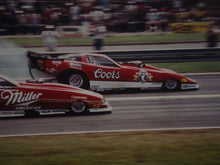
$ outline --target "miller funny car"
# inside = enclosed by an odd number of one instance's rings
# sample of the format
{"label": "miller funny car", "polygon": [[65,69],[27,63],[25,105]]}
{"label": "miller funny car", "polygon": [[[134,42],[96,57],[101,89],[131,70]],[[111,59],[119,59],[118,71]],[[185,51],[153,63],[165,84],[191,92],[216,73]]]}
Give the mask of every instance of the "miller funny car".
{"label": "miller funny car", "polygon": [[52,54],[42,54],[34,52],[29,52],[27,56],[29,57],[30,61],[30,68],[36,68],[41,71],[54,75],[57,79],[59,83],[69,84],[75,86],[86,89],[96,90],[97,91],[113,89],[139,88],[142,89],[160,89],[160,88],[168,90],[198,89],[200,87],[196,81],[179,74],[171,70],[157,68],[150,65],[144,64],[138,61],[134,61],[126,63],[117,62],[105,55],[92,53],[72,53],[66,54],[62,53],[54,55]]}
{"label": "miller funny car", "polygon": [[15,81],[8,77],[0,74],[0,116],[9,116],[34,115],[38,114],[42,115],[47,114],[54,114],[70,112],[76,113],[91,112],[96,112],[111,111],[111,107],[102,95],[94,92],[67,85],[55,83],[30,83],[19,82]]}

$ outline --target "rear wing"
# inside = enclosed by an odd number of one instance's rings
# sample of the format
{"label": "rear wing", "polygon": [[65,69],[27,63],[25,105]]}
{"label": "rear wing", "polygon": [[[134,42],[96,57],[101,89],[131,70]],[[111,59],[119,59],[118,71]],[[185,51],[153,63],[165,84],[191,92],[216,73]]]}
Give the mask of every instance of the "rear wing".
{"label": "rear wing", "polygon": [[71,56],[80,56],[83,54],[79,53],[72,53],[68,52],[64,53],[39,53],[31,51],[28,51],[27,56],[30,60],[35,59],[42,59],[57,60],[65,60],[69,58]]}
{"label": "rear wing", "polygon": [[58,59],[59,56],[64,55],[67,53],[61,53],[63,54],[59,53],[53,53],[55,54],[49,53],[41,53],[30,51],[28,51],[27,56],[30,60],[35,59]]}
{"label": "rear wing", "polygon": [[58,61],[71,60],[71,58],[78,56],[78,57],[83,55],[79,53],[39,53],[31,51],[28,51],[27,56],[29,60],[28,62],[29,72],[30,76],[34,79],[35,79],[32,73],[31,69],[36,69],[44,72],[45,66],[45,61],[48,60],[54,60]]}

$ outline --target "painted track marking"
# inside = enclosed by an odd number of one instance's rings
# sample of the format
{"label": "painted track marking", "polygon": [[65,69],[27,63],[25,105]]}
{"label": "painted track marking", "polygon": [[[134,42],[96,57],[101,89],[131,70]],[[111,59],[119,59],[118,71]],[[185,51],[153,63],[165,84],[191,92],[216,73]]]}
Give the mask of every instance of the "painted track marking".
{"label": "painted track marking", "polygon": [[132,101],[139,100],[156,100],[161,99],[165,100],[170,99],[197,99],[201,98],[199,99],[206,98],[220,98],[220,94],[207,94],[205,95],[182,95],[166,96],[148,96],[132,97],[126,97],[110,98],[106,98],[107,101],[130,101],[134,100]]}
{"label": "painted track marking", "polygon": [[171,128],[163,128],[145,129],[134,129],[116,130],[109,130],[91,131],[87,131],[69,132],[58,132],[44,133],[28,134],[24,134],[6,135],[0,135],[0,138],[16,137],[33,136],[46,136],[59,135],[63,135],[80,134],[88,134],[105,133],[112,133],[127,132],[131,132],[148,131],[164,131],[181,130],[188,130],[205,129],[220,129],[220,127],[218,126],[214,126],[212,127],[189,127]]}

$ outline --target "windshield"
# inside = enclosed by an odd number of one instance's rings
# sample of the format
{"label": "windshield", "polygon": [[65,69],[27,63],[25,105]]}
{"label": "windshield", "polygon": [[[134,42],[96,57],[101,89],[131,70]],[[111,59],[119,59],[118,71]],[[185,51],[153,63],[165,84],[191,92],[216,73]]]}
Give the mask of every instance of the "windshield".
{"label": "windshield", "polygon": [[69,60],[81,62],[81,56],[77,54],[78,55],[73,54],[69,54],[67,55],[63,55],[58,57],[58,59],[65,60]]}
{"label": "windshield", "polygon": [[118,67],[118,65],[117,65],[113,62],[107,58],[100,56],[87,55],[86,58],[87,58],[87,62],[91,64],[99,65],[111,67]]}

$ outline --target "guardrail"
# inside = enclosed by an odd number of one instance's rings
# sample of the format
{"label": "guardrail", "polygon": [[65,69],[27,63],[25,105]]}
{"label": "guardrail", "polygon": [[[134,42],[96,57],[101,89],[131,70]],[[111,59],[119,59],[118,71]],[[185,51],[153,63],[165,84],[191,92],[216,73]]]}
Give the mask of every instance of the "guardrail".
{"label": "guardrail", "polygon": [[99,52],[109,56],[113,59],[117,61],[122,61],[122,62],[126,61],[135,60],[140,60],[145,63],[158,62],[184,62],[203,61],[213,61],[220,60],[220,48],[203,48],[199,49],[182,49],[162,50],[151,50],[121,51],[105,51]]}
{"label": "guardrail", "polygon": [[[126,62],[128,61],[139,60],[145,63],[162,62],[183,62],[204,61],[213,61],[220,60],[220,48],[201,48],[199,49],[176,49],[156,50],[143,50],[123,51],[125,50],[119,51],[100,51],[96,52],[94,51],[91,53],[99,53],[108,55],[108,56],[117,61]],[[71,52],[67,52],[63,53],[46,53],[44,54],[49,54],[53,56],[64,54],[73,53]]]}

